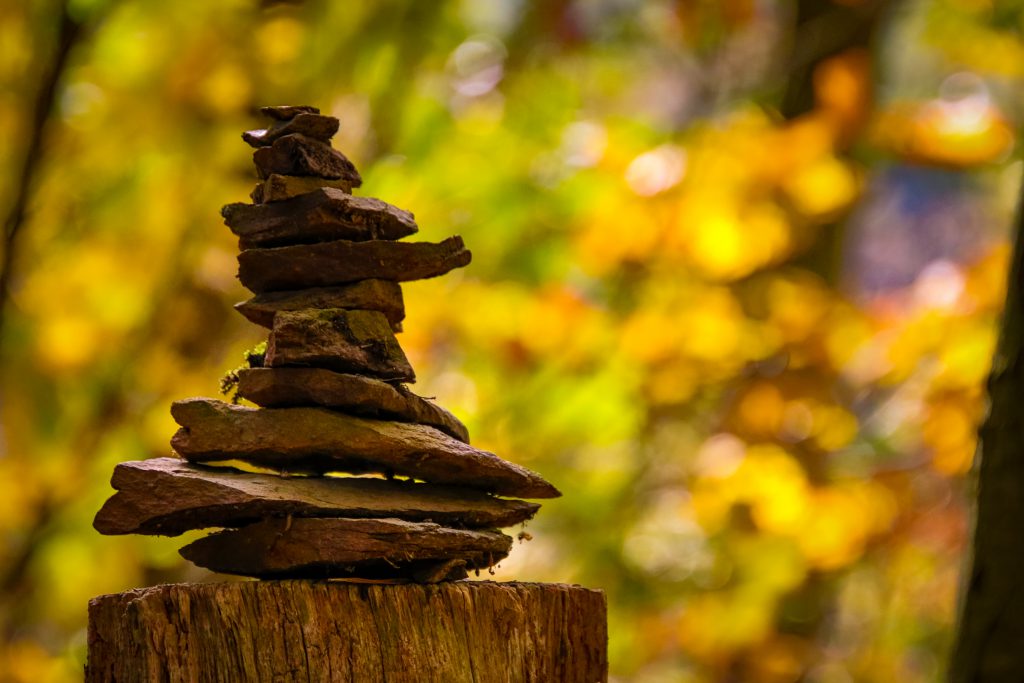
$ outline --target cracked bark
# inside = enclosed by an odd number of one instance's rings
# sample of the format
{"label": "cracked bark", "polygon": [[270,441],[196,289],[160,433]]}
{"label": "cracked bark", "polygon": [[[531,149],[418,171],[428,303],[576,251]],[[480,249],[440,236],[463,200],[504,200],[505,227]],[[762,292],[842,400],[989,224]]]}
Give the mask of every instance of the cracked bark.
{"label": "cracked bark", "polygon": [[527,682],[594,683],[607,680],[606,607],[603,593],[575,586],[554,584],[459,582],[430,585],[375,585],[297,580],[167,585],[95,598],[90,604],[88,683],[115,680],[127,683],[174,680],[231,681],[325,680],[358,683],[418,683]]}
{"label": "cracked bark", "polygon": [[1024,303],[1022,299],[1022,279],[1024,275],[1024,206],[1018,204],[1016,238],[999,343],[988,382],[989,412],[980,430],[980,443],[975,465],[978,495],[973,534],[973,554],[965,573],[959,624],[949,680],[955,683],[982,683],[1024,680],[1024,592],[1019,589],[1024,570],[1024,467],[1024,420],[1020,419],[1019,406],[1024,387]]}

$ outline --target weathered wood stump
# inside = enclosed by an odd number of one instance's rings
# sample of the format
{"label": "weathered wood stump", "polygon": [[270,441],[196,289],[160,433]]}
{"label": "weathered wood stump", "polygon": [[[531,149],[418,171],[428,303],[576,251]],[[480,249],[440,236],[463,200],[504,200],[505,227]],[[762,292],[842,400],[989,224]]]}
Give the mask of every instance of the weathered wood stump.
{"label": "weathered wood stump", "polygon": [[361,683],[595,683],[607,680],[606,607],[603,592],[561,584],[466,582],[435,584],[378,585],[291,580],[285,581],[165,585],[94,598],[89,605],[89,655],[86,682],[117,681],[121,683],[169,681],[233,682],[322,681]]}

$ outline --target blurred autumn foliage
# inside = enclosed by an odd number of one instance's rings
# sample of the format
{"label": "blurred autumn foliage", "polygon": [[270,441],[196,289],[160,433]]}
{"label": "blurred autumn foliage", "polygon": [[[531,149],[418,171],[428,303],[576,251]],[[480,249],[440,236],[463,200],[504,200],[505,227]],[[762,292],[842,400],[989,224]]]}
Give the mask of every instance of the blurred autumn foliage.
{"label": "blurred autumn foliage", "polygon": [[[938,680],[947,656],[967,527],[965,476],[970,468],[1005,278],[1007,229],[1022,170],[1011,153],[1023,113],[1024,3],[1017,0],[734,0],[382,1],[373,3],[201,1],[0,0],[0,211],[26,198],[24,220],[7,221],[8,289],[0,347],[0,681],[80,681],[88,598],[156,582],[210,579],[176,556],[180,540],[102,537],[90,528],[115,462],[169,454],[171,399],[216,394],[218,380],[263,333],[229,310],[245,293],[234,277],[236,245],[217,214],[220,205],[245,199],[255,180],[240,136],[260,104],[313,103],[343,121],[334,143],[355,161],[367,180],[361,192],[415,212],[425,240],[461,233],[475,256],[462,273],[408,286],[404,346],[420,377],[418,387],[467,421],[475,444],[545,473],[566,495],[547,504],[497,578],[584,583],[609,594],[612,680],[643,683],[733,681],[757,683]],[[68,49],[49,99],[40,96],[63,39]],[[34,130],[40,143],[26,166]]]}

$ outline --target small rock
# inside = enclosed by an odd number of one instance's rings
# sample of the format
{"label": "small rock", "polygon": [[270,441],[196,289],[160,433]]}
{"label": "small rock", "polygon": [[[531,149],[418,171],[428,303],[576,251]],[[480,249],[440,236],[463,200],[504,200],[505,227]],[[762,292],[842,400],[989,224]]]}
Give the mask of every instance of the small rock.
{"label": "small rock", "polygon": [[316,114],[320,114],[320,109],[316,107],[305,105],[301,105],[291,106],[285,105],[283,106],[268,106],[260,108],[260,112],[264,115],[278,121],[287,121],[302,113]]}
{"label": "small rock", "polygon": [[240,529],[220,532],[200,539],[181,549],[181,555],[195,564],[216,572],[266,578],[333,578],[348,577],[371,578],[412,578],[417,575],[443,579],[429,569],[453,559],[461,560],[470,569],[481,569],[491,566],[507,556],[513,539],[499,532],[450,529],[431,523],[418,523],[392,519],[353,519],[341,518],[293,519],[268,519]]}
{"label": "small rock", "polygon": [[318,310],[281,311],[275,315],[266,351],[264,363],[266,367],[319,367],[375,377],[386,380],[410,382],[415,381],[415,374],[384,315],[377,311],[333,309]]}
{"label": "small rock", "polygon": [[293,134],[276,139],[269,147],[261,147],[254,152],[253,158],[259,177],[264,179],[273,174],[297,176],[315,176],[331,179],[344,179],[349,181],[353,187],[359,187],[362,183],[362,179],[352,163],[346,156],[326,143],[303,135]]}
{"label": "small rock", "polygon": [[438,243],[381,241],[350,242],[341,240],[316,244],[245,250],[239,254],[239,279],[245,287],[257,293],[339,285],[366,279],[379,279],[400,282],[437,277],[471,262],[471,253],[466,249],[461,237],[455,236]]}
{"label": "small rock", "polygon": [[255,204],[235,203],[224,206],[221,211],[226,223],[233,233],[239,237],[241,249],[312,243],[342,239],[356,241],[375,239],[397,240],[415,233],[419,229],[412,214],[377,199],[366,197],[357,197],[337,189],[318,188],[312,191],[290,199],[269,204]]}
{"label": "small rock", "polygon": [[339,122],[336,118],[309,112],[297,112],[293,117],[286,119],[278,119],[270,128],[247,131],[242,134],[243,140],[253,147],[264,147],[287,135],[298,134],[322,141],[329,141],[339,128]]}
{"label": "small rock", "polygon": [[252,322],[270,329],[273,325],[274,314],[280,311],[290,311],[306,309],[326,309],[330,308],[371,310],[380,311],[386,316],[395,332],[401,331],[401,323],[405,315],[402,291],[398,283],[382,280],[370,279],[339,286],[270,292],[258,295],[244,302],[235,304],[235,309]]}
{"label": "small rock", "polygon": [[257,204],[266,204],[283,201],[312,192],[322,188],[330,188],[343,193],[350,193],[352,189],[352,181],[345,179],[328,179],[315,176],[289,176],[272,174],[264,181],[257,185],[250,194],[251,199]]}
{"label": "small rock", "polygon": [[469,442],[468,430],[454,415],[431,401],[416,395],[404,387],[362,376],[339,373],[320,368],[253,368],[238,371],[238,395],[263,407],[291,407],[317,405],[371,418],[391,419],[428,425],[464,442]]}

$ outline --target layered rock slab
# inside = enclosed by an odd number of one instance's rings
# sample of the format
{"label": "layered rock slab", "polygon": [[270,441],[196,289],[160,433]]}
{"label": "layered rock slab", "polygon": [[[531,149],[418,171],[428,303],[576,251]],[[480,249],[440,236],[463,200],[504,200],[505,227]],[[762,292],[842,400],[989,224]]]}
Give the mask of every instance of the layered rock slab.
{"label": "layered rock slab", "polygon": [[353,187],[359,187],[362,183],[361,176],[347,157],[328,143],[298,134],[290,134],[276,139],[271,146],[258,148],[253,156],[259,177],[264,179],[274,174],[288,176],[314,176],[330,179],[343,179],[349,181]]}
{"label": "layered rock slab", "polygon": [[441,580],[465,576],[465,570],[489,567],[507,556],[512,544],[511,537],[495,531],[476,531],[452,529],[429,523],[418,523],[392,519],[325,519],[293,518],[265,520],[236,530],[220,532],[200,539],[182,548],[179,554],[195,564],[217,572],[265,578],[303,577],[320,578],[352,577],[367,578],[407,577],[411,574],[431,574],[443,568]]}
{"label": "layered rock slab", "polygon": [[425,425],[382,421],[356,417],[321,408],[274,408],[254,409],[205,398],[195,398],[172,403],[171,414],[182,428],[172,437],[171,446],[188,461],[204,463],[238,459],[258,465],[296,472],[329,472],[372,473],[407,476],[432,483],[462,486],[500,495],[527,498],[548,498],[561,496],[560,492],[536,473],[469,445]]}
{"label": "layered rock slab", "polygon": [[311,107],[285,107],[281,108],[265,108],[260,111],[276,121],[267,128],[247,131],[242,134],[243,140],[252,147],[261,148],[272,144],[279,138],[294,134],[298,134],[322,141],[328,141],[338,131],[340,124],[338,118],[321,115]]}
{"label": "layered rock slab", "polygon": [[460,488],[365,478],[284,477],[197,466],[174,458],[156,458],[151,460],[123,462],[115,468],[111,484],[118,492],[106,501],[94,519],[94,527],[103,534],[145,534],[175,536],[189,530],[216,527],[241,527],[264,518],[293,516],[299,517],[393,518],[417,522],[433,522],[459,528],[488,528],[512,526],[531,519],[540,506],[526,501],[501,499]]}
{"label": "layered rock slab", "polygon": [[379,311],[385,315],[394,331],[400,331],[405,314],[402,290],[397,283],[384,280],[362,280],[351,284],[334,287],[324,287],[263,293],[248,300],[235,305],[235,309],[252,322],[267,328],[272,328],[275,314],[281,311],[293,311],[307,309],[354,309]]}
{"label": "layered rock slab", "polygon": [[256,293],[339,285],[367,279],[378,279],[401,282],[437,277],[469,263],[472,257],[460,237],[454,236],[439,243],[415,242],[399,242],[375,240],[362,242],[336,241],[315,244],[244,250],[239,255],[239,279],[245,287]]}
{"label": "layered rock slab", "polygon": [[357,197],[337,189],[319,188],[311,192],[283,201],[266,204],[235,203],[224,206],[221,211],[227,225],[239,239],[241,249],[294,245],[337,240],[361,241],[370,240],[396,240],[413,234],[419,230],[412,214],[377,199],[366,197]]}
{"label": "layered rock slab", "polygon": [[250,198],[257,204],[269,204],[287,200],[324,188],[335,189],[344,193],[350,193],[354,184],[348,179],[329,179],[312,176],[295,176],[272,174],[257,185],[250,194]]}
{"label": "layered rock slab", "polygon": [[372,418],[388,419],[423,424],[433,427],[463,442],[469,443],[468,430],[455,416],[440,406],[413,393],[404,387],[358,375],[339,373],[320,368],[251,368],[238,371],[237,394],[263,407],[297,407],[315,405]]}
{"label": "layered rock slab", "polygon": [[415,381],[415,373],[399,344],[385,315],[377,311],[327,309],[315,310],[282,311],[275,315],[272,330],[268,340],[264,363],[267,367],[311,366],[355,373],[387,380],[410,382]]}
{"label": "layered rock slab", "polygon": [[265,106],[260,108],[260,113],[276,121],[287,121],[292,119],[296,116],[303,113],[316,114],[321,114],[320,109],[314,106],[304,105],[280,105],[276,106]]}

